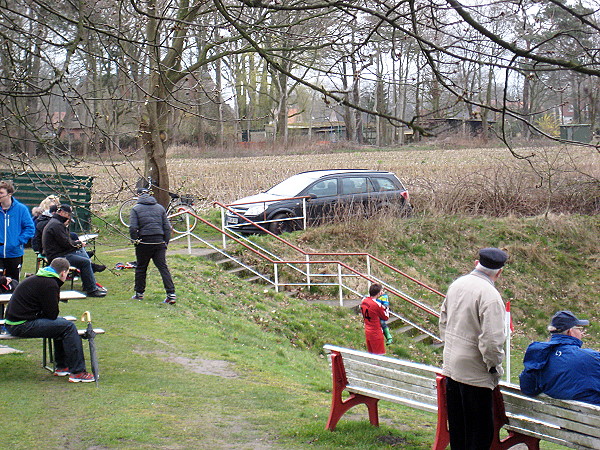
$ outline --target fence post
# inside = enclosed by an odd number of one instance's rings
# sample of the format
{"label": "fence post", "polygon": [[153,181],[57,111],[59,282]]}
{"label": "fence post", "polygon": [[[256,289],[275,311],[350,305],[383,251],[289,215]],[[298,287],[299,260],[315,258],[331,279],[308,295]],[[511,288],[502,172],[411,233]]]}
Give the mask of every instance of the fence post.
{"label": "fence post", "polygon": [[186,226],[187,242],[188,250],[188,254],[192,255],[191,240],[190,221],[190,217],[189,213],[186,212],[185,216]]}
{"label": "fence post", "polygon": [[306,204],[306,198],[304,198],[302,199],[303,205],[303,229],[307,230],[306,229],[307,227],[307,223]]}
{"label": "fence post", "polygon": [[343,307],[343,283],[342,272],[342,268],[341,264],[338,263],[338,276],[339,290],[339,294],[340,306]]}
{"label": "fence post", "polygon": [[307,285],[310,289],[311,284],[310,269],[310,255],[306,254],[305,257],[307,262],[306,267],[307,283]]}
{"label": "fence post", "polygon": [[367,254],[366,258],[367,270],[367,274],[370,279],[371,277],[371,266],[370,259],[371,259],[369,254]]}
{"label": "fence post", "polygon": [[275,288],[275,292],[279,292],[278,272],[278,264],[276,263],[274,263],[274,278]]}
{"label": "fence post", "polygon": [[222,231],[223,231],[222,235],[223,249],[226,249],[226,236],[224,232],[225,232],[225,225],[226,221],[225,214],[225,210],[223,207],[219,206],[221,213]]}

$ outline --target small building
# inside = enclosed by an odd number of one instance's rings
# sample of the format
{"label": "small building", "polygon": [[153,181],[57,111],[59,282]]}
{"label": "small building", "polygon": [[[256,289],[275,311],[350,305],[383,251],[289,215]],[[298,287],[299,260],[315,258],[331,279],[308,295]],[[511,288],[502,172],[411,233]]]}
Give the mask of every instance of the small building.
{"label": "small building", "polygon": [[591,142],[592,138],[592,132],[590,124],[570,124],[566,125],[560,125],[560,138],[562,139],[576,142],[587,143]]}

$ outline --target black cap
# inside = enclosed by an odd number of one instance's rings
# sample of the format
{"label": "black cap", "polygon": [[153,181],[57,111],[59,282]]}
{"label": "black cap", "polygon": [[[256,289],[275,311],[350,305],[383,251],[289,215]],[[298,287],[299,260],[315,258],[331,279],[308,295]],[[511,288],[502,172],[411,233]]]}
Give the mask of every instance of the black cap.
{"label": "black cap", "polygon": [[479,263],[483,266],[490,269],[499,269],[503,267],[509,256],[503,251],[497,248],[484,248],[479,251]]}
{"label": "black cap", "polygon": [[555,333],[560,333],[577,326],[585,326],[589,325],[589,320],[581,320],[576,317],[572,312],[568,311],[559,311],[553,316],[551,320],[551,324],[548,328],[548,331]]}
{"label": "black cap", "polygon": [[58,211],[62,211],[66,212],[70,214],[72,213],[72,208],[68,205],[62,205],[62,204],[58,207]]}

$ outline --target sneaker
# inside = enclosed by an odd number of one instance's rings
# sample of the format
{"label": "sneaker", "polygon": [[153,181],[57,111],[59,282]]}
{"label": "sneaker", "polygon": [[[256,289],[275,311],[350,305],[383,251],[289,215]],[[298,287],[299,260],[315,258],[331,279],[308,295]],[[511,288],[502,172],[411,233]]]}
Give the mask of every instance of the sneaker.
{"label": "sneaker", "polygon": [[176,295],[174,294],[167,294],[167,296],[163,302],[164,303],[170,304],[172,305],[176,304]]}
{"label": "sneaker", "polygon": [[68,368],[56,368],[53,375],[63,377],[71,374]]}
{"label": "sneaker", "polygon": [[86,294],[87,297],[105,297],[107,294],[107,292],[99,289],[95,289],[94,291],[91,291]]}
{"label": "sneaker", "polygon": [[138,300],[142,300],[144,297],[144,295],[145,294],[136,292],[131,298],[131,299]]}
{"label": "sneaker", "polygon": [[82,373],[72,374],[69,377],[69,382],[77,383],[78,382],[94,382],[95,380],[94,375],[86,372],[80,372]]}
{"label": "sneaker", "polygon": [[92,263],[91,265],[92,265],[93,272],[103,272],[106,268],[106,266],[104,265]]}

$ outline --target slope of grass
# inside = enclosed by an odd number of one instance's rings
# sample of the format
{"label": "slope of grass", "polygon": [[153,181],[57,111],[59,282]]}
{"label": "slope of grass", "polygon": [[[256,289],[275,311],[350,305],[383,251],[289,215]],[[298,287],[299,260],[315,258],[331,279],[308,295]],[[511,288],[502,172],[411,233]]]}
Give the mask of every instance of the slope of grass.
{"label": "slope of grass", "polygon": [[[382,428],[370,427],[365,409],[360,406],[343,418],[335,433],[324,431],[329,408],[331,383],[329,367],[321,349],[324,342],[364,349],[362,324],[353,311],[313,303],[257,285],[248,284],[201,258],[178,255],[168,257],[180,300],[176,306],[162,305],[163,291],[156,269],[150,271],[145,300],[132,301],[133,271],[104,272],[97,277],[110,290],[107,298],[72,301],[61,306],[61,313],[78,316],[85,310],[91,311],[94,323],[108,332],[97,338],[102,376],[98,390],[94,385],[71,384],[40,369],[40,341],[32,340],[14,341],[13,346],[25,351],[21,354],[0,356],[0,381],[2,389],[3,444],[8,448],[73,448],[385,448],[430,449],[435,429],[435,416],[384,402],[380,406]],[[588,335],[589,346],[598,346],[597,290],[599,281],[598,218],[578,216],[555,217],[550,220],[505,218],[499,219],[446,216],[360,223],[350,227],[340,224],[290,235],[292,239],[315,250],[367,250],[416,275],[442,291],[457,276],[470,270],[478,247],[495,245],[507,248],[512,258],[499,287],[505,298],[514,300],[514,316],[518,331],[513,346],[513,372],[517,372],[525,345],[532,339],[546,339],[543,330],[552,311],[567,307],[593,322]],[[97,247],[100,261],[112,268],[116,263],[135,259],[123,233],[105,228]],[[439,352],[398,337],[390,352],[406,358],[434,363],[439,362]],[[31,271],[34,256],[27,254],[25,270]]]}

